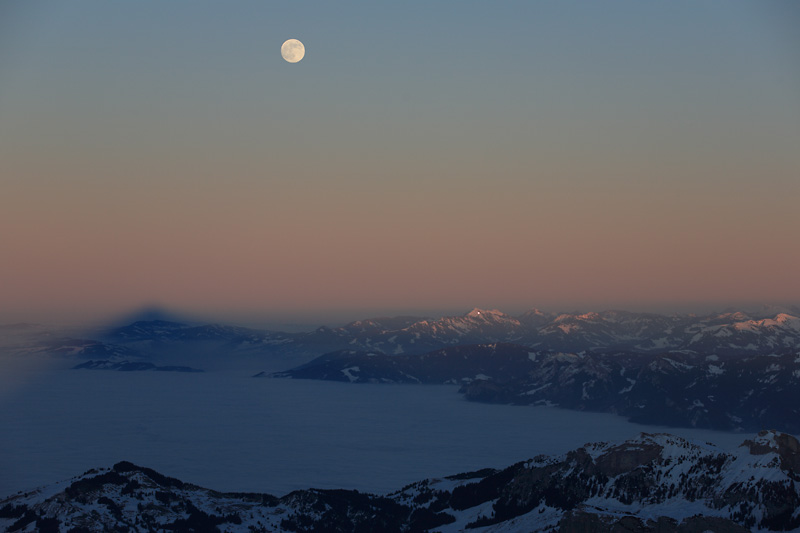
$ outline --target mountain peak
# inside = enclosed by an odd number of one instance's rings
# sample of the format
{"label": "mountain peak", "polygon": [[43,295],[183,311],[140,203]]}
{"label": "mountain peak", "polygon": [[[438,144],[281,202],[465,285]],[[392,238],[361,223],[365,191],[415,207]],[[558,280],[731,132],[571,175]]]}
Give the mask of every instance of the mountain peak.
{"label": "mountain peak", "polygon": [[464,316],[475,318],[482,317],[482,318],[499,317],[506,317],[505,313],[502,312],[496,309],[487,310],[476,307]]}
{"label": "mountain peak", "polygon": [[763,304],[757,309],[749,310],[748,314],[755,318],[772,318],[780,314],[786,314],[796,316],[800,316],[800,309],[796,306],[790,305],[786,306],[780,305]]}
{"label": "mountain peak", "polygon": [[752,319],[747,313],[740,311],[730,311],[721,314],[716,318],[722,319],[726,319],[738,321],[746,321]]}
{"label": "mountain peak", "polygon": [[541,310],[537,308],[531,308],[523,313],[522,316],[548,316],[549,314],[544,312]]}
{"label": "mountain peak", "polygon": [[785,313],[781,313],[775,316],[775,321],[780,324],[792,326],[796,329],[800,329],[800,318],[796,315],[789,314]]}

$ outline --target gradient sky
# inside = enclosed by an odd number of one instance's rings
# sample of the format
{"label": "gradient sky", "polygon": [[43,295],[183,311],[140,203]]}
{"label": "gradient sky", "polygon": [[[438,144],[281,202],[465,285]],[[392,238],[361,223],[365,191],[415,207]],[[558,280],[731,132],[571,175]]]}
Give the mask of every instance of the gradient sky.
{"label": "gradient sky", "polygon": [[[800,7],[796,2],[743,1],[341,2],[189,1],[19,0],[0,5],[0,321],[95,317],[153,303],[203,313],[308,314],[332,312],[465,311],[476,305],[516,312],[535,306],[548,309],[712,305],[739,302],[800,303]],[[294,65],[280,59],[280,44],[291,37],[306,44],[306,58]]]}

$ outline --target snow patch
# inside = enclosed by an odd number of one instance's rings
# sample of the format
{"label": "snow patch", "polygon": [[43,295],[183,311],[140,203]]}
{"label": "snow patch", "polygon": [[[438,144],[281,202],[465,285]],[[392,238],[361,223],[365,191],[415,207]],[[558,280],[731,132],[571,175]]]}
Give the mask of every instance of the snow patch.
{"label": "snow patch", "polygon": [[619,391],[619,394],[624,394],[630,392],[636,383],[636,380],[628,378],[626,378],[630,385],[624,388]]}
{"label": "snow patch", "polygon": [[350,382],[354,382],[358,380],[358,377],[353,375],[353,372],[360,372],[360,368],[357,366],[353,366],[355,367],[351,367],[341,370],[341,371],[349,380]]}

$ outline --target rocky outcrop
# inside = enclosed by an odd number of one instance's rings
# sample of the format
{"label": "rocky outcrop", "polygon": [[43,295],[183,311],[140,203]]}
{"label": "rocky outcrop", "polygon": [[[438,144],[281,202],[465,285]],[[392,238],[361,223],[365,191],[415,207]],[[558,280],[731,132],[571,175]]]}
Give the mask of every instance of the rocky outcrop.
{"label": "rocky outcrop", "polygon": [[800,481],[800,442],[791,435],[783,433],[777,433],[767,430],[759,432],[755,440],[747,440],[743,443],[753,455],[762,455],[770,453],[777,453],[780,458],[781,464],[781,468],[797,476],[798,481]]}

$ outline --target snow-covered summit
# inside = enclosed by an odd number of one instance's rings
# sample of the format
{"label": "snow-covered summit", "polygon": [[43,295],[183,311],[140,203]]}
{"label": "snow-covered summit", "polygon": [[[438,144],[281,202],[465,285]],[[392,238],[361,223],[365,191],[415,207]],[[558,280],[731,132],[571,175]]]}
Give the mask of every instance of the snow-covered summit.
{"label": "snow-covered summit", "polygon": [[469,312],[464,316],[472,318],[478,318],[489,321],[490,320],[510,319],[512,318],[501,311],[494,309],[488,310],[475,307]]}

